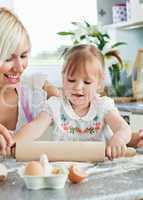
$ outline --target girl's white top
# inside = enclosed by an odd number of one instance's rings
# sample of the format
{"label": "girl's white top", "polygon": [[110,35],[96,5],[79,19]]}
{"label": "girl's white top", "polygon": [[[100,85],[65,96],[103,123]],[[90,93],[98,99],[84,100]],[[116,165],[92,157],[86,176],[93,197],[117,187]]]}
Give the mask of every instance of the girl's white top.
{"label": "girl's white top", "polygon": [[94,99],[91,103],[88,113],[84,116],[83,117],[79,117],[74,111],[71,105],[68,100],[64,97],[51,97],[47,100],[44,101],[42,106],[40,107],[39,112],[44,111],[48,112],[51,117],[52,117],[53,121],[52,126],[53,126],[52,139],[57,141],[60,140],[69,141],[67,140],[74,141],[105,141],[110,139],[112,135],[112,132],[108,125],[105,123],[104,118],[107,113],[112,110],[118,111],[116,107],[113,100],[109,97],[104,96],[106,97],[99,97],[98,99]]}

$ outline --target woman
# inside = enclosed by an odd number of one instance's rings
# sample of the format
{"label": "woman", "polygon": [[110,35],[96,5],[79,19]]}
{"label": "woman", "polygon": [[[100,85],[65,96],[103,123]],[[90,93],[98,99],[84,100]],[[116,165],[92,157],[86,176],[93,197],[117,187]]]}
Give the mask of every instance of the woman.
{"label": "woman", "polygon": [[[12,143],[12,139],[11,134],[15,129],[19,129],[22,125],[28,121],[32,120],[32,108],[29,104],[31,101],[31,91],[29,91],[29,86],[25,88],[20,87],[19,83],[21,78],[21,76],[28,65],[28,57],[31,47],[29,36],[25,28],[17,16],[11,11],[6,8],[1,7],[0,10],[0,141],[6,139],[6,144],[11,147]],[[1,146],[2,151],[4,151],[5,147]],[[24,94],[26,90],[26,95]]]}

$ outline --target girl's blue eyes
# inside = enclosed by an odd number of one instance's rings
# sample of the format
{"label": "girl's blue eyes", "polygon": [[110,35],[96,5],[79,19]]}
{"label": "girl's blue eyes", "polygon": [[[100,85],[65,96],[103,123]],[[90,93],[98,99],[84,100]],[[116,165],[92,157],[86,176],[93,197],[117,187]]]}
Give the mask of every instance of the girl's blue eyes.
{"label": "girl's blue eyes", "polygon": [[[83,82],[88,85],[92,83],[93,82],[85,81]],[[77,81],[75,80],[68,79],[68,81],[72,83]]]}
{"label": "girl's blue eyes", "polygon": [[89,85],[90,83],[91,85],[91,82],[85,81],[84,82],[84,83]]}

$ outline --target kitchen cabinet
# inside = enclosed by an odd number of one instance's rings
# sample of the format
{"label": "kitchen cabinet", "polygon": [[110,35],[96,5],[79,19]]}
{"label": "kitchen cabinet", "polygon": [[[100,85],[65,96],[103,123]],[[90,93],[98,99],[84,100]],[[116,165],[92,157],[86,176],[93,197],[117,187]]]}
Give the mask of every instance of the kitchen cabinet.
{"label": "kitchen cabinet", "polygon": [[113,20],[112,7],[116,4],[125,4],[129,1],[127,0],[97,0],[97,13],[98,23],[104,25],[109,25],[109,27],[119,28],[125,30],[130,29],[134,29],[139,27],[143,27],[143,1],[141,0],[130,0],[130,18],[125,21],[119,23],[113,24]]}
{"label": "kitchen cabinet", "polygon": [[[102,25],[107,31],[111,36],[111,38],[117,42],[122,42],[122,41],[127,43],[127,45],[124,45],[120,47],[120,52],[124,59],[129,61],[131,65],[133,65],[135,58],[136,53],[138,48],[142,48],[143,46],[143,16],[141,18],[141,16],[143,13],[143,3],[139,4],[142,5],[139,7],[140,11],[140,16],[138,16],[138,11],[135,16],[135,13],[132,18],[128,21],[121,22],[116,24],[113,24],[112,13],[112,6],[117,3],[125,3],[128,1],[126,0],[97,0],[97,12],[98,24]],[[134,8],[137,7],[136,4],[138,0],[131,0]]]}

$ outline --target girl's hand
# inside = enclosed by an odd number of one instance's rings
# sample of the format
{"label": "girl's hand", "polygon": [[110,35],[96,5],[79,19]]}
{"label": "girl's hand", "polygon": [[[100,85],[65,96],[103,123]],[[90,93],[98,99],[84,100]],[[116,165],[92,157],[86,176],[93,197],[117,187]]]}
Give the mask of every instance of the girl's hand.
{"label": "girl's hand", "polygon": [[109,142],[106,148],[106,156],[109,158],[107,159],[114,160],[112,159],[120,157],[125,156],[126,151],[127,149],[126,145],[122,139],[115,135],[114,135]]}
{"label": "girl's hand", "polygon": [[112,160],[116,158],[125,156],[126,151],[127,149],[126,145],[118,146],[114,146],[108,145],[106,148],[106,155],[108,158],[108,159]]}

